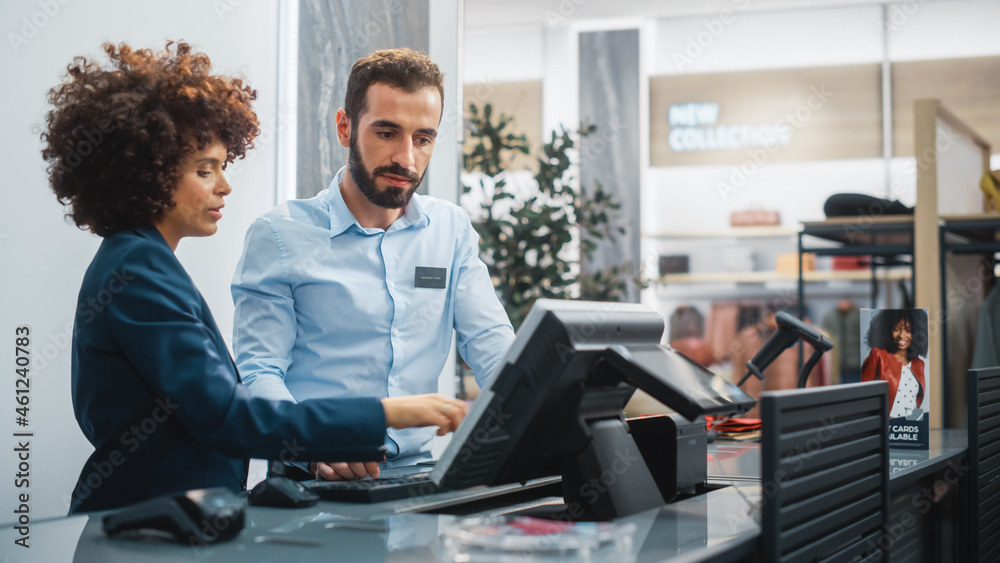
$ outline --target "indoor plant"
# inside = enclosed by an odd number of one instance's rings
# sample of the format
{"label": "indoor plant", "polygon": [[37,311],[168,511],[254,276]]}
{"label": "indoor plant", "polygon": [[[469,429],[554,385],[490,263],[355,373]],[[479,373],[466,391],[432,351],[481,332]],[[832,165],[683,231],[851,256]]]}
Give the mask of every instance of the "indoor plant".
{"label": "indoor plant", "polygon": [[531,148],[525,136],[512,131],[514,118],[503,114],[494,120],[493,109],[489,103],[481,109],[470,103],[467,116],[467,133],[474,143],[463,156],[464,171],[475,175],[476,182],[463,181],[463,194],[474,195],[466,199],[473,224],[481,238],[481,254],[512,324],[517,328],[537,298],[571,298],[604,301],[624,300],[629,280],[642,285],[627,262],[591,273],[580,265],[591,257],[600,239],[612,239],[625,230],[617,224],[619,204],[598,184],[589,189],[574,187],[572,155],[578,138],[595,133],[597,126],[583,125],[572,134],[561,127],[559,132],[553,132],[534,160],[535,166],[527,186],[514,186],[510,166],[517,154],[531,155]]}

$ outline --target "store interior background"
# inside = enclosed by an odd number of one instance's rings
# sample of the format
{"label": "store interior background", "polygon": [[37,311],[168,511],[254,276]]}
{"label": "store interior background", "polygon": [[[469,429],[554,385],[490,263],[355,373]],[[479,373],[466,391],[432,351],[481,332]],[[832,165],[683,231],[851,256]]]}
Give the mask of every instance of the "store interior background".
{"label": "store interior background", "polygon": [[[918,161],[913,155],[913,100],[934,97],[992,145],[991,169],[1000,168],[1000,105],[1000,40],[986,22],[1000,14],[1000,2],[725,2],[691,3],[674,2],[566,2],[538,7],[467,7],[464,62],[465,102],[491,103],[519,119],[514,123],[537,145],[554,129],[584,122],[597,124],[599,136],[610,140],[607,151],[581,149],[579,175],[588,189],[595,175],[624,203],[621,213],[628,232],[615,247],[614,258],[640,264],[649,285],[637,298],[657,308],[668,320],[678,307],[694,307],[706,321],[708,343],[699,343],[716,353],[713,370],[739,379],[744,358],[730,355],[711,327],[713,313],[728,306],[747,312],[799,308],[795,272],[796,234],[802,222],[824,220],[823,205],[831,195],[850,191],[915,205]],[[713,103],[718,111],[704,125],[777,124],[785,116],[796,115],[791,142],[760,158],[760,149],[678,150],[667,141],[672,129],[690,124],[668,122],[670,105]],[[805,317],[818,326],[841,303],[871,307],[871,284],[864,269],[848,280],[841,272],[806,283]],[[906,267],[880,271],[891,279],[880,283],[877,307],[904,307],[904,291],[914,298],[910,273]],[[770,228],[730,227],[731,213],[757,210],[777,212],[781,224]],[[689,273],[660,277],[660,256],[686,257]],[[609,106],[635,104],[639,113],[594,110],[592,97]],[[636,137],[638,154],[614,154],[614,146]],[[657,409],[653,402],[631,404],[633,414]],[[832,270],[832,257],[819,257],[816,269]],[[592,44],[603,39],[606,52],[595,58]],[[836,382],[837,367],[828,365],[823,377]],[[961,198],[976,191],[943,186]],[[621,87],[622,77],[639,84],[636,90]],[[826,100],[809,99],[816,92],[828,92]],[[530,187],[530,172],[516,177]],[[855,226],[863,230],[869,216],[862,216]],[[639,64],[631,74],[629,52]],[[792,262],[776,266],[781,254]],[[466,185],[479,179],[466,174]]]}
{"label": "store interior background", "polygon": [[[906,153],[883,157],[880,65],[959,59],[1000,59],[1000,0],[881,3],[859,1],[715,0],[711,1],[577,0],[427,0],[431,54],[448,72],[449,109],[459,112],[458,92],[464,90],[464,103],[492,101],[518,118],[518,124],[534,143],[561,125],[571,128],[581,120],[581,81],[601,90],[600,68],[580,62],[581,35],[634,30],[635,53],[635,93],[636,121],[618,124],[620,134],[634,140],[637,149],[622,157],[633,180],[615,189],[636,220],[629,224],[628,249],[650,275],[656,272],[659,254],[691,251],[691,270],[717,268],[719,260],[698,261],[750,246],[758,257],[754,270],[772,269],[761,256],[795,251],[793,231],[803,221],[823,219],[823,202],[833,193],[859,192],[915,204],[914,158]],[[159,48],[164,38],[184,38],[210,54],[217,70],[244,73],[259,93],[257,108],[264,132],[252,156],[229,173],[234,186],[219,233],[208,239],[183,241],[177,254],[208,301],[225,338],[231,336],[233,307],[228,287],[251,220],[296,193],[294,168],[296,112],[294,92],[296,49],[288,34],[299,12],[278,1],[102,2],[99,8],[79,0],[61,5],[28,39],[21,28],[44,9],[40,2],[4,2],[0,14],[9,44],[0,49],[0,64],[13,78],[2,92],[0,151],[7,173],[0,215],[0,259],[4,265],[2,331],[13,339],[15,326],[30,325],[33,335],[32,428],[32,516],[38,518],[65,515],[72,486],[92,448],[78,431],[70,396],[70,337],[80,280],[101,240],[68,224],[47,185],[38,137],[45,110],[44,96],[74,55],[95,54],[102,41],[123,41]],[[662,140],[650,138],[658,112],[649,104],[654,85],[673,78],[808,70],[815,75],[845,67],[879,69],[866,85],[868,114],[862,157],[843,157],[843,148],[824,154],[820,145],[806,158],[775,158],[757,168],[737,191],[723,198],[718,188],[747,157],[697,164],[663,165]],[[753,285],[724,282],[667,288],[652,284],[637,297],[668,315],[683,301],[707,311],[714,299],[765,297],[794,293],[794,281],[780,280]],[[439,143],[430,172],[432,195],[458,201],[460,178],[458,172],[461,122],[445,115],[453,143]],[[1000,151],[1000,76],[993,74],[969,82],[994,97],[994,113],[963,115],[963,100],[943,100],[948,107]],[[782,235],[764,240],[727,236],[730,212],[755,208],[780,211]],[[810,299],[810,316],[820,317],[845,294],[863,302],[868,290],[866,282],[829,282]],[[407,2],[331,2],[365,15],[376,27],[382,14],[395,15]],[[0,450],[13,451],[14,405],[1,420]],[[11,479],[3,479],[0,502],[6,513],[17,495]],[[692,58],[686,49],[709,29],[719,29]],[[2,365],[14,364],[13,345],[0,350]],[[805,138],[810,124],[822,125],[822,112],[830,106],[795,132]],[[935,97],[941,84],[930,82],[920,97]],[[884,34],[883,14],[896,15],[889,34]],[[804,102],[804,97],[786,99],[792,112]],[[441,390],[448,392],[451,384],[446,367]],[[756,123],[773,123],[785,112],[779,112]],[[721,28],[710,23],[729,10]],[[679,69],[675,53],[691,58]],[[608,168],[598,153],[591,166]],[[24,43],[11,43],[11,33],[27,38]],[[741,91],[718,94],[738,101]],[[993,155],[991,168],[1000,169],[1000,155]],[[4,472],[15,472],[7,453]]]}

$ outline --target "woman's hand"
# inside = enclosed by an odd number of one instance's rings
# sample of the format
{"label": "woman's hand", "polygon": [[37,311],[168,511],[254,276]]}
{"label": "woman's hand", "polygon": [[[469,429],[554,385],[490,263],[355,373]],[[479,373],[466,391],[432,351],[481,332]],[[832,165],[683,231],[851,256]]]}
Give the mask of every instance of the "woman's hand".
{"label": "woman's hand", "polygon": [[387,427],[399,429],[414,427],[438,426],[437,434],[441,436],[453,431],[457,428],[467,413],[468,409],[465,403],[459,400],[446,398],[436,394],[419,395],[387,398],[381,400],[385,413]]}

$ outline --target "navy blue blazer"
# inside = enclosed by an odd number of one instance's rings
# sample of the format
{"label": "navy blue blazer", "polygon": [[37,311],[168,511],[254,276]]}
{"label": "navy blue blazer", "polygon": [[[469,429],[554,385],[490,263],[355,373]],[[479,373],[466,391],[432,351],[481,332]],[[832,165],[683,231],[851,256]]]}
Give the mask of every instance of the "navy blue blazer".
{"label": "navy blue blazer", "polygon": [[385,436],[385,414],[376,398],[330,398],[291,403],[252,398],[244,386],[206,303],[160,233],[153,226],[119,233],[105,239],[87,271],[79,294],[73,340],[72,383],[74,410],[81,429],[96,449],[84,465],[72,496],[70,513],[108,509],[160,495],[195,488],[223,486],[235,491],[245,489],[249,457],[287,460],[380,460]]}

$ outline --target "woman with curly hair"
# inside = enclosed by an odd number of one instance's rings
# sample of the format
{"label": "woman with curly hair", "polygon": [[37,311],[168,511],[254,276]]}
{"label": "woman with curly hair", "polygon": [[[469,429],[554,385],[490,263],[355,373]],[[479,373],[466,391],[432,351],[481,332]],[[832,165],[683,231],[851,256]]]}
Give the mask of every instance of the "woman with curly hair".
{"label": "woman with curly hair", "polygon": [[214,486],[245,489],[249,457],[309,460],[369,460],[377,474],[386,427],[439,426],[439,434],[455,429],[466,413],[464,403],[432,394],[411,397],[318,399],[297,404],[252,398],[243,386],[207,304],[174,254],[180,238],[214,235],[231,188],[223,173],[228,164],[245,155],[260,130],[252,105],[257,93],[238,78],[212,74],[210,59],[182,42],[158,52],[105,43],[106,64],[77,56],[62,83],[50,91],[42,157],[47,161],[51,187],[76,224],[104,238],[82,282],[73,337],[72,379],[74,412],[83,432],[96,449],[82,470],[72,496],[70,512],[110,509],[158,495]]}
{"label": "woman with curly hair", "polygon": [[886,380],[889,384],[890,419],[901,418],[919,420],[923,413],[922,407],[926,389],[925,372],[925,362],[928,346],[927,316],[925,311],[909,309],[889,309],[880,311],[872,318],[866,338],[867,343],[871,350],[862,367],[861,381]]}

